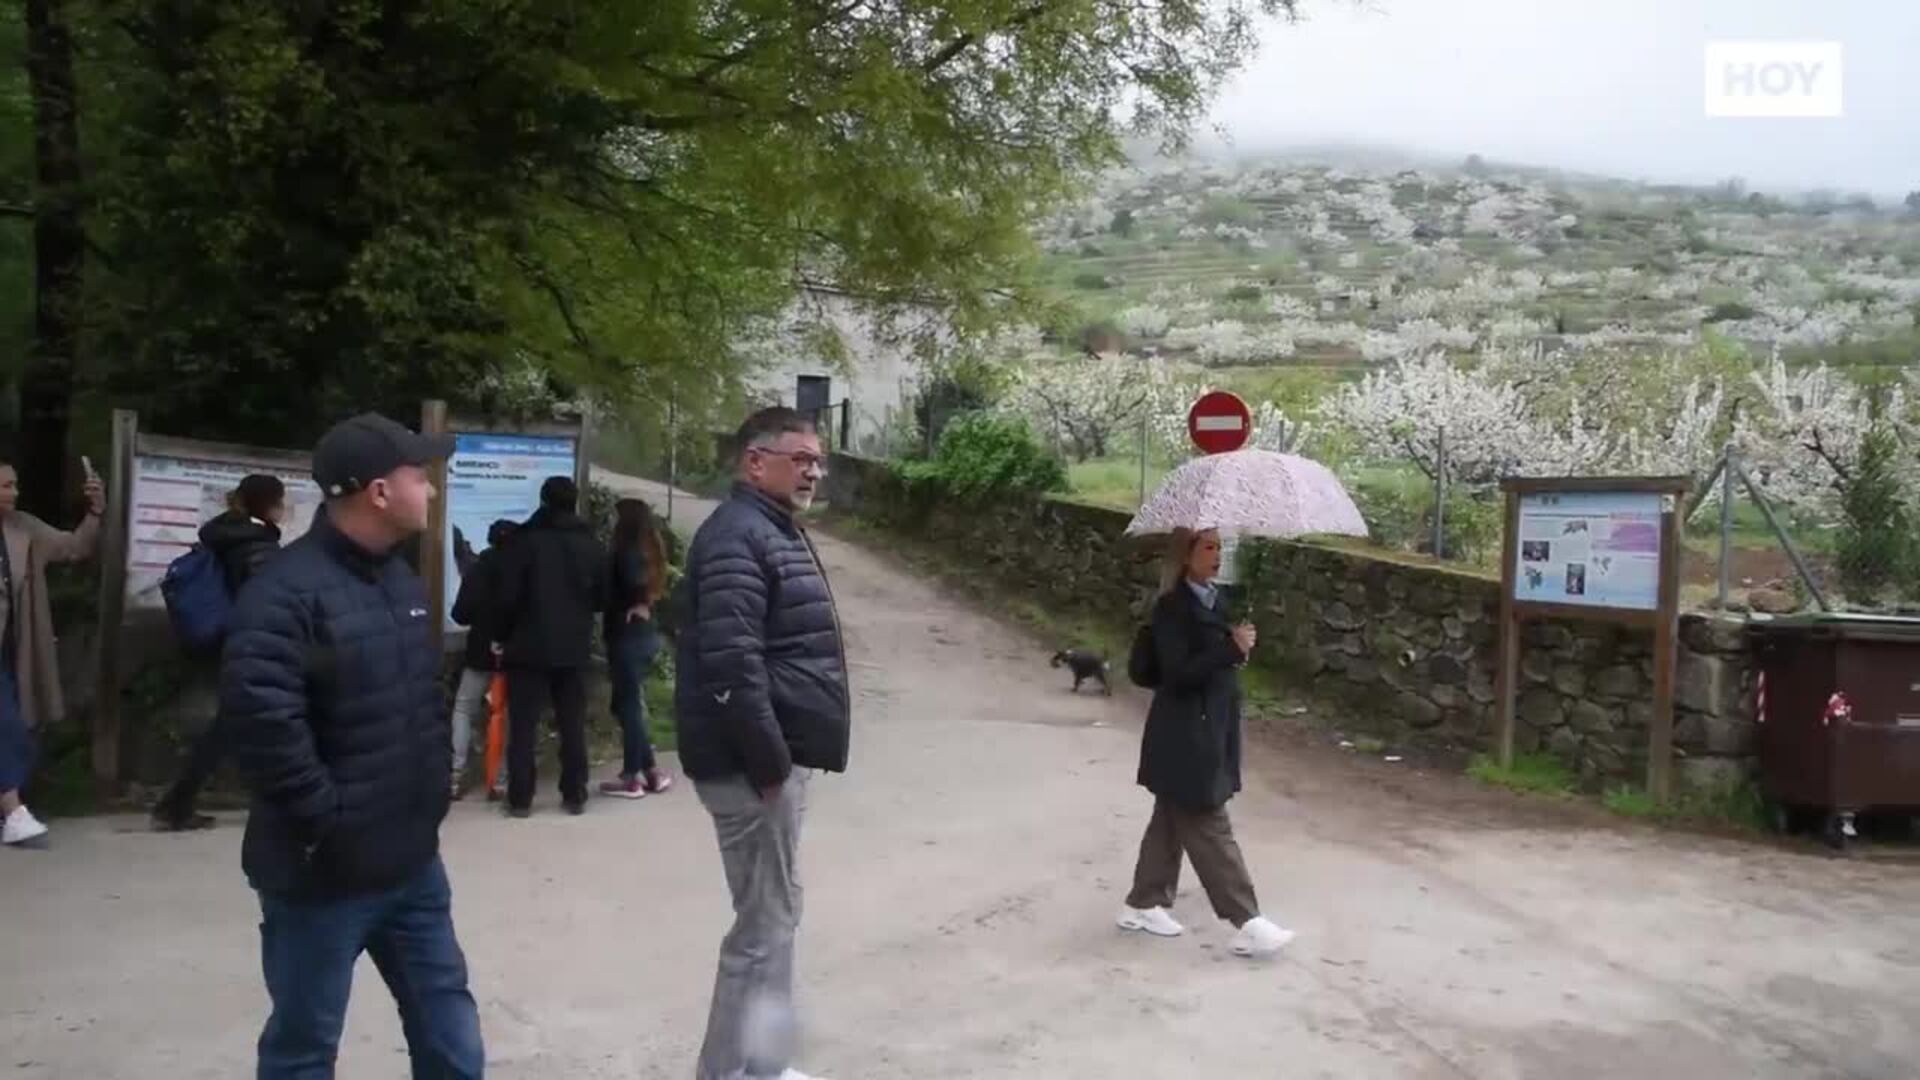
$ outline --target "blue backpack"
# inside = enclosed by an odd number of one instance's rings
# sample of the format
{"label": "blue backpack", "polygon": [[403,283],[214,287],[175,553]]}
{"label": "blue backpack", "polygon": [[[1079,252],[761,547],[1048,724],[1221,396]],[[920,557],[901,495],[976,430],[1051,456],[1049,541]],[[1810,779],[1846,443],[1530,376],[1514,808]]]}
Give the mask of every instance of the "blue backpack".
{"label": "blue backpack", "polygon": [[197,545],[170,563],[160,585],[167,612],[177,637],[190,651],[206,651],[218,647],[223,639],[232,602],[220,561],[205,545]]}

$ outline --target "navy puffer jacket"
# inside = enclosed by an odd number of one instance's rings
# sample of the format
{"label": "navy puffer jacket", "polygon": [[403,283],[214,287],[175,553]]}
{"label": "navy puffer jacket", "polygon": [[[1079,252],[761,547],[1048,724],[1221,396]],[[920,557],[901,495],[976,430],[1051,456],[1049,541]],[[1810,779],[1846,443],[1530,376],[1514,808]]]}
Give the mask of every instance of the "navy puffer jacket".
{"label": "navy puffer jacket", "polygon": [[829,585],[810,541],[787,509],[746,485],[739,485],[697,531],[689,547],[678,599],[681,615],[677,645],[675,711],[682,767],[695,781],[745,775],[758,788],[783,782],[795,765],[840,773],[847,767],[850,741],[850,698],[842,638]]}
{"label": "navy puffer jacket", "polygon": [[438,854],[438,826],[448,810],[452,742],[429,631],[428,601],[421,581],[398,555],[371,556],[334,528],[322,514],[309,532],[268,562],[242,592],[231,615],[222,664],[221,705],[232,727],[237,757],[255,792],[243,846],[243,868],[256,889],[299,895],[337,895],[386,889],[406,879]]}

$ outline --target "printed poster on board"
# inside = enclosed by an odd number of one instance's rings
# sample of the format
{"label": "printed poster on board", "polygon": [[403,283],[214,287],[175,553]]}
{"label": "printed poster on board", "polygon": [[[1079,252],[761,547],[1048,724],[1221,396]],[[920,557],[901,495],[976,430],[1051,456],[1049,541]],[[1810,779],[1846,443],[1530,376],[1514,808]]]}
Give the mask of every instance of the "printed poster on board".
{"label": "printed poster on board", "polygon": [[456,434],[453,457],[449,458],[445,546],[445,606],[450,631],[461,629],[451,622],[450,614],[463,576],[487,547],[487,533],[496,519],[524,523],[539,506],[539,488],[552,476],[576,477],[577,442],[576,438],[496,434]]}
{"label": "printed poster on board", "polygon": [[1662,495],[1658,493],[1589,492],[1562,492],[1525,495],[1520,501],[1513,598],[1520,601],[1651,611],[1659,608]]}
{"label": "printed poster on board", "polygon": [[211,458],[150,454],[134,455],[130,508],[126,603],[128,611],[165,608],[159,586],[170,564],[197,544],[200,526],[227,510],[227,498],[245,476],[256,472],[275,476],[285,482],[288,519],[281,525],[283,546],[306,532],[323,498],[307,467],[292,467],[286,459]]}

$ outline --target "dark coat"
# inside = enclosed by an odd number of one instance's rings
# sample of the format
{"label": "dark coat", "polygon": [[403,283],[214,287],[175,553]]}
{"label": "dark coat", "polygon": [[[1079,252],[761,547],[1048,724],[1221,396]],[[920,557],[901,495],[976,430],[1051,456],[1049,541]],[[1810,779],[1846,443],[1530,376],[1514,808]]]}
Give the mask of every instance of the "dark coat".
{"label": "dark coat", "polygon": [[499,576],[498,606],[505,646],[504,661],[508,668],[543,669],[580,669],[590,664],[592,636],[599,618],[608,605],[607,554],[585,520],[575,514],[542,508],[506,543]]}
{"label": "dark coat", "polygon": [[280,548],[281,530],[275,525],[251,517],[240,511],[230,509],[205,523],[199,531],[199,542],[219,560],[230,596],[237,596],[240,590]]}
{"label": "dark coat", "polygon": [[1244,657],[1231,639],[1231,627],[1217,607],[1209,610],[1184,582],[1156,602],[1150,621],[1161,674],[1143,734],[1138,782],[1156,795],[1191,809],[1211,809],[1225,804],[1241,787],[1241,696],[1237,668]]}
{"label": "dark coat", "polygon": [[448,810],[452,739],[430,633],[427,596],[419,578],[397,555],[372,556],[332,527],[323,514],[309,532],[268,561],[236,601],[224,647],[220,697],[238,760],[255,793],[243,845],[243,866],[255,889],[298,895],[338,895],[381,890],[403,881],[438,854],[438,826]]}
{"label": "dark coat", "polygon": [[498,599],[504,554],[504,547],[491,547],[478,555],[462,577],[450,615],[452,622],[469,628],[464,651],[464,665],[469,669],[483,671],[495,670],[501,665],[491,650],[494,644],[502,640],[504,622]]}
{"label": "dark coat", "polygon": [[696,781],[744,775],[759,788],[783,782],[795,765],[838,772],[847,767],[850,741],[850,697],[843,644],[831,591],[810,540],[787,509],[746,485],[738,485],[697,531],[690,546],[678,594],[680,632],[677,639],[675,711],[682,767]]}
{"label": "dark coat", "polygon": [[637,606],[647,602],[649,569],[644,544],[611,552],[608,567],[610,596],[605,611],[602,629],[604,638],[610,643],[626,635],[644,635],[652,631],[652,619],[627,621],[627,613]]}

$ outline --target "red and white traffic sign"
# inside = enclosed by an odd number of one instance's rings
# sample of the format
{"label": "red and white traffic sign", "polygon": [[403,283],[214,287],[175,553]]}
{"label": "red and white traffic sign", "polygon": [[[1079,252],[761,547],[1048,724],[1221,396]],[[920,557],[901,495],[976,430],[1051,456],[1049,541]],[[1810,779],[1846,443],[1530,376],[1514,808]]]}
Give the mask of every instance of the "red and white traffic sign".
{"label": "red and white traffic sign", "polygon": [[1190,409],[1188,416],[1189,433],[1194,445],[1205,454],[1216,454],[1239,450],[1247,444],[1251,436],[1252,414],[1246,402],[1235,394],[1225,391],[1212,391],[1201,396]]}

